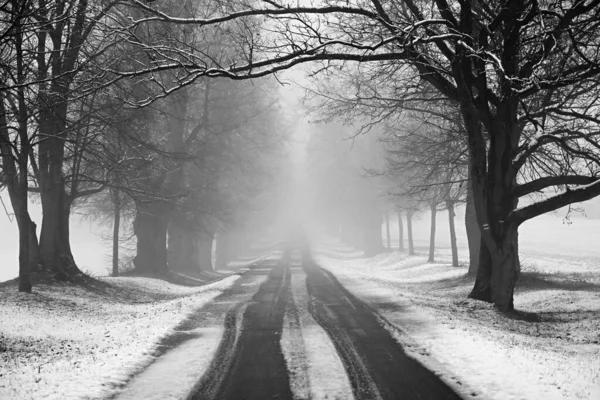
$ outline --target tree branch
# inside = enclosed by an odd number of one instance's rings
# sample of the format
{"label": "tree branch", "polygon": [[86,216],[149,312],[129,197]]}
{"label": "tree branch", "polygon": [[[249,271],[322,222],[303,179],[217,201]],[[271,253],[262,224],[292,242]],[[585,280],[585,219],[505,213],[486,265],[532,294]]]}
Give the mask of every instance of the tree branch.
{"label": "tree branch", "polygon": [[563,176],[551,176],[543,177],[527,183],[516,186],[513,190],[515,195],[518,197],[522,197],[532,193],[541,191],[549,187],[564,185],[588,185],[597,181],[598,177],[593,177],[577,175],[567,175]]}
{"label": "tree branch", "polygon": [[570,204],[589,200],[599,195],[600,195],[600,179],[596,179],[593,183],[576,189],[568,189],[563,193],[514,211],[509,215],[505,223],[515,223],[519,225],[528,220],[543,214],[553,211]]}

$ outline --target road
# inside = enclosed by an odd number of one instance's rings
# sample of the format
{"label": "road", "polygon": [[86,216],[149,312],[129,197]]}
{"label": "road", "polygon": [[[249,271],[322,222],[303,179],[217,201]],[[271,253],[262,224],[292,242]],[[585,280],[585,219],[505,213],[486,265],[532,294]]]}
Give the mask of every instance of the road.
{"label": "road", "polygon": [[[326,349],[328,344],[336,352],[352,394],[357,399],[460,399],[458,395],[433,373],[406,355],[402,348],[379,322],[373,310],[346,290],[331,273],[321,268],[313,261],[309,250],[287,248],[278,262],[261,263],[246,274],[252,275],[269,274],[250,300],[229,303],[229,310],[225,314],[225,331],[216,354],[207,370],[188,395],[187,399],[253,400],[309,398],[316,388],[301,387],[314,384],[334,369],[331,362],[319,370],[310,365],[310,344],[316,341],[310,337],[316,329],[308,329],[309,323],[299,323],[295,334],[299,337],[292,349],[282,347],[282,335],[285,329],[286,313],[304,307],[309,315],[302,318],[316,321],[317,328],[325,332],[322,336],[327,343],[319,349]],[[291,278],[304,280],[305,287],[292,293]],[[328,393],[321,388],[321,398],[346,398],[338,393]],[[318,350],[316,355],[323,358],[326,351]]]}

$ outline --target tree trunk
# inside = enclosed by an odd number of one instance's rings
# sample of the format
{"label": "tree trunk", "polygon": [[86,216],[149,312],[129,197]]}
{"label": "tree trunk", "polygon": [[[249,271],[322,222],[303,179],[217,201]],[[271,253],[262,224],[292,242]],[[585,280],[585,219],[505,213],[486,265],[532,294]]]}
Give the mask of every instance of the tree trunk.
{"label": "tree trunk", "polygon": [[62,168],[63,168],[64,142],[57,132],[61,125],[64,130],[64,123],[54,129],[45,129],[50,133],[48,138],[41,142],[39,146],[40,169],[39,178],[40,191],[43,214],[39,245],[41,262],[45,270],[53,274],[60,280],[67,280],[82,275],[74,260],[69,243],[69,222],[71,202],[65,191],[65,185]]}
{"label": "tree trunk", "polygon": [[475,208],[473,201],[473,195],[472,191],[471,180],[469,179],[467,186],[467,194],[465,216],[465,224],[469,250],[469,262],[468,275],[475,275],[477,272],[478,263],[480,258],[479,256],[481,243],[481,234],[476,215]]}
{"label": "tree trunk", "polygon": [[200,251],[200,244],[198,232],[183,227],[172,219],[169,224],[168,233],[168,264],[169,270],[185,274],[194,275],[199,274],[201,270],[200,260],[201,256]]}
{"label": "tree trunk", "polygon": [[117,277],[119,274],[119,243],[120,221],[121,206],[120,203],[119,193],[118,189],[112,189],[111,192],[113,204],[113,216],[114,218],[113,223],[112,258],[112,276]]}
{"label": "tree trunk", "polygon": [[42,191],[42,205],[43,215],[41,232],[40,237],[40,254],[41,262],[45,270],[54,274],[57,279],[62,280],[68,280],[81,274],[75,262],[71,251],[69,239],[69,225],[70,209],[71,205],[67,198],[64,188],[62,178],[59,178],[59,182],[46,182]]}
{"label": "tree trunk", "polygon": [[412,219],[413,213],[409,211],[409,212],[406,213],[407,226],[408,246],[408,253],[409,255],[413,255],[415,254],[414,249],[413,234],[412,227]]}
{"label": "tree trunk", "polygon": [[27,218],[29,219],[29,254],[30,272],[40,272],[40,262],[39,243],[36,230],[37,226],[31,219],[28,212]]}
{"label": "tree trunk", "polygon": [[435,204],[431,204],[430,206],[431,222],[430,231],[429,254],[428,262],[433,263],[435,260],[434,252],[435,254],[435,243],[436,223],[436,219],[437,207]]}
{"label": "tree trunk", "polygon": [[217,235],[216,242],[216,252],[215,269],[218,270],[226,268],[230,258],[230,241],[229,234],[225,232],[221,232]]}
{"label": "tree trunk", "polygon": [[200,235],[199,247],[200,263],[200,269],[203,271],[213,271],[212,257],[212,253],[214,237],[214,233],[210,232],[202,232]]}
{"label": "tree trunk", "polygon": [[480,238],[478,267],[476,270],[476,277],[474,286],[468,297],[471,298],[492,303],[491,283],[492,269],[492,258],[490,253],[482,238]]}
{"label": "tree trunk", "polygon": [[65,180],[63,174],[67,112],[68,83],[56,81],[52,83],[52,88],[41,98],[42,106],[40,113],[39,133],[44,139],[38,144],[38,164],[39,174],[38,178],[43,214],[39,245],[41,262],[45,270],[53,274],[60,280],[67,280],[82,275],[75,262],[71,251],[69,239],[69,223],[70,209],[72,201],[65,191]]}
{"label": "tree trunk", "polygon": [[514,288],[519,276],[519,269],[518,250],[516,244],[516,230],[509,229],[505,236],[504,242],[497,253],[492,256],[492,270],[491,283],[492,301],[497,308],[502,311],[510,311],[514,309],[513,297],[514,295]]}
{"label": "tree trunk", "polygon": [[404,237],[402,215],[401,211],[397,211],[398,224],[398,228],[399,234],[398,239],[399,251],[404,251]]}
{"label": "tree trunk", "polygon": [[451,246],[452,258],[452,267],[459,267],[458,256],[457,243],[455,227],[454,219],[455,215],[455,211],[454,202],[448,200],[447,206],[449,217],[449,225]]}
{"label": "tree trunk", "polygon": [[30,279],[30,272],[37,270],[39,255],[36,232],[35,234],[35,224],[31,219],[28,210],[28,198],[26,186],[16,187],[11,183],[12,188],[9,188],[9,195],[11,200],[11,204],[15,213],[19,234],[19,281],[18,288],[19,292],[32,292],[32,287]]}
{"label": "tree trunk", "polygon": [[387,248],[389,250],[391,250],[391,240],[390,227],[389,216],[389,212],[386,212],[385,215],[386,230]]}
{"label": "tree trunk", "polygon": [[[0,92],[0,158],[2,162],[0,169],[4,174],[4,182],[7,186],[11,205],[15,213],[19,234],[19,278],[18,291],[30,293],[32,289],[30,278],[31,265],[33,261],[30,247],[31,241],[31,220],[28,211],[28,179],[27,174],[28,160],[30,148],[27,129],[27,119],[25,114],[24,96],[19,96],[20,111],[18,115],[18,136],[20,144],[20,148],[15,157],[10,133],[8,123],[5,106],[4,93]],[[19,52],[18,57],[23,54]]]}
{"label": "tree trunk", "polygon": [[16,213],[19,230],[19,279],[18,290],[21,292],[31,293],[32,287],[30,280],[30,254],[29,250],[30,240],[30,220],[27,208],[27,200],[26,202],[27,195],[25,189],[25,201],[21,201],[18,205],[18,212]]}
{"label": "tree trunk", "polygon": [[166,218],[159,205],[144,204],[140,204],[133,224],[134,232],[137,238],[137,253],[133,260],[134,265],[137,272],[148,274],[163,275],[168,271],[166,242],[167,238],[167,227]]}

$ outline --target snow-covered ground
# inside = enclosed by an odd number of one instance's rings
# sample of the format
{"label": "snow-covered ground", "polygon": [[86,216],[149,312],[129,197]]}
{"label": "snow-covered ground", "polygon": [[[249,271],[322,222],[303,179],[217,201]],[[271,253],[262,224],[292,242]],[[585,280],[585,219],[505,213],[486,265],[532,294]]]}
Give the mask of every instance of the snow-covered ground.
{"label": "snow-covered ground", "polygon": [[133,375],[153,361],[157,343],[191,312],[203,306],[235,283],[240,275],[233,275],[213,283],[198,287],[185,287],[150,278],[106,278],[92,288],[85,289],[68,284],[56,285],[37,285],[33,294],[21,294],[12,286],[0,286],[0,399],[59,399],[102,398],[111,395]]}
{"label": "snow-covered ground", "polygon": [[[322,238],[314,259],[335,274],[343,285],[360,298],[371,304],[383,316],[382,323],[390,329],[411,355],[433,370],[467,398],[502,399],[600,399],[600,270],[597,259],[586,254],[579,257],[553,252],[552,243],[543,247],[549,252],[542,256],[542,247],[531,253],[526,251],[522,258],[524,270],[515,295],[515,305],[519,312],[509,316],[500,314],[490,305],[466,298],[473,281],[465,276],[466,267],[452,268],[448,251],[443,249],[437,253],[438,263],[428,264],[425,256],[408,257],[403,253],[395,252],[385,253],[370,259],[362,258],[360,253],[333,241]],[[571,236],[562,241],[577,240]],[[589,242],[582,236],[583,246]],[[539,233],[548,237],[548,231]]]}

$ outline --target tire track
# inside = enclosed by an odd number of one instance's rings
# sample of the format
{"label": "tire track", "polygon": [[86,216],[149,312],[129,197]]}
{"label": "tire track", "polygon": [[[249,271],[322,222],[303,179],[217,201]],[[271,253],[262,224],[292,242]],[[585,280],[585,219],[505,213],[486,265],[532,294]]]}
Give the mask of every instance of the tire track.
{"label": "tire track", "polygon": [[[271,268],[267,281],[262,284],[250,302],[246,303],[245,308],[241,305],[229,311],[226,321],[226,332],[209,370],[201,379],[187,398],[190,399],[249,400],[278,399],[292,399],[287,371],[280,343],[290,279],[289,274],[289,263],[290,251],[286,250],[281,261]],[[252,272],[260,272],[259,268]]]}
{"label": "tire track", "polygon": [[311,300],[310,312],[329,334],[345,366],[351,382],[354,394],[357,399],[461,399],[458,395],[432,372],[408,356],[387,330],[381,325],[370,307],[350,294],[335,278],[332,274],[316,265],[310,256],[309,252],[305,250],[303,266],[307,275],[307,287]]}
{"label": "tire track", "polygon": [[290,297],[286,311],[284,329],[282,337],[282,344],[288,368],[292,390],[295,400],[311,399],[316,400],[350,400],[354,399],[351,385],[342,362],[329,336],[311,315],[309,311],[309,297],[306,286],[306,275],[301,267],[301,260],[294,259],[291,266]]}

